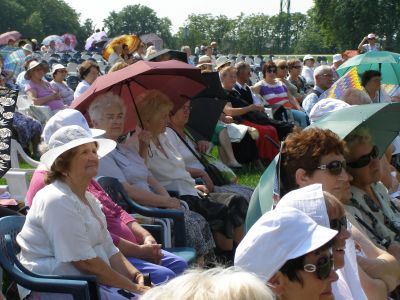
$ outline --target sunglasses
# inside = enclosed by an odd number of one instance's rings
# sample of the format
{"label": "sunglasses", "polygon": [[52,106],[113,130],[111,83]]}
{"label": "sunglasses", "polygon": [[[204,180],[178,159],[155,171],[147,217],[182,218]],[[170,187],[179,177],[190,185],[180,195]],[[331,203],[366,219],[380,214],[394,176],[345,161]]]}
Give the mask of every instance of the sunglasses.
{"label": "sunglasses", "polygon": [[347,219],[345,216],[339,219],[334,219],[330,221],[330,228],[339,232],[341,232],[342,229],[347,229]]}
{"label": "sunglasses", "polygon": [[324,170],[328,170],[332,175],[336,175],[336,176],[341,174],[343,169],[346,169],[346,161],[342,161],[334,160],[336,161],[332,161],[327,164],[321,165],[317,167],[317,169]]}
{"label": "sunglasses", "polygon": [[323,280],[329,277],[331,270],[332,272],[333,266],[333,256],[330,254],[319,259],[316,265],[312,264],[307,264],[303,266],[304,271],[311,273],[315,272],[317,276],[320,280]]}
{"label": "sunglasses", "polygon": [[377,158],[379,154],[379,150],[377,146],[375,145],[374,145],[371,152],[368,154],[362,156],[355,161],[352,162],[347,164],[347,166],[354,169],[366,167],[364,166],[368,166],[372,159],[376,159]]}
{"label": "sunglasses", "polygon": [[277,71],[277,69],[275,68],[267,68],[266,72],[267,70],[267,73],[276,73]]}

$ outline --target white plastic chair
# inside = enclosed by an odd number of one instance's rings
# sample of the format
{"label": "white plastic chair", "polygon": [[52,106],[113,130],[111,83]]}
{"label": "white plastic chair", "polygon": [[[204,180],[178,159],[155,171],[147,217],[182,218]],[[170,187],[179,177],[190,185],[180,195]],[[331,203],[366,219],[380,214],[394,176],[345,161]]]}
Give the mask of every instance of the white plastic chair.
{"label": "white plastic chair", "polygon": [[75,73],[76,75],[77,71],[78,64],[71,62],[70,61],[67,65],[67,69],[68,73]]}
{"label": "white plastic chair", "polygon": [[253,65],[253,59],[248,56],[245,57],[245,62],[250,65]]}
{"label": "white plastic chair", "polygon": [[32,166],[32,169],[22,169],[28,172],[32,171],[33,172],[36,167],[40,164],[40,162],[33,159],[27,155],[24,151],[22,147],[16,140],[12,139],[11,140],[10,156],[11,164],[11,168],[14,169],[18,169],[20,168],[19,157],[21,157],[23,161]]}
{"label": "white plastic chair", "polygon": [[262,61],[260,57],[255,57],[254,60],[254,65],[259,67]]}

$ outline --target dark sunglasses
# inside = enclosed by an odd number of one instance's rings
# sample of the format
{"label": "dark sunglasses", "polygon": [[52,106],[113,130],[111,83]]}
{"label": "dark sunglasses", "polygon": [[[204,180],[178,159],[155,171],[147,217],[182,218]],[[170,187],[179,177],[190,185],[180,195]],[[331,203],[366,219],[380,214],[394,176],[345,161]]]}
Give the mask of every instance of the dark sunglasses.
{"label": "dark sunglasses", "polygon": [[324,170],[328,170],[332,175],[336,175],[336,176],[341,174],[342,170],[346,168],[346,161],[342,161],[334,160],[336,161],[332,161],[327,164],[321,165],[317,167],[317,169]]}
{"label": "dark sunglasses", "polygon": [[379,150],[377,146],[375,145],[374,145],[370,153],[362,156],[355,161],[352,162],[347,164],[347,166],[354,169],[361,168],[365,167],[366,166],[370,163],[372,159],[376,159],[377,158],[379,154]]}
{"label": "dark sunglasses", "polygon": [[277,69],[275,68],[268,68],[266,69],[267,73],[276,73],[277,71]]}
{"label": "dark sunglasses", "polygon": [[312,264],[307,264],[303,266],[304,271],[311,273],[315,272],[317,276],[320,280],[323,280],[329,277],[331,270],[332,272],[333,266],[333,256],[331,255],[326,255],[328,256],[321,257],[318,261],[316,265]]}
{"label": "dark sunglasses", "polygon": [[279,66],[280,69],[284,70],[288,68],[288,66]]}
{"label": "dark sunglasses", "polygon": [[341,232],[342,229],[347,229],[347,219],[345,216],[339,219],[334,219],[330,221],[330,228],[339,232]]}

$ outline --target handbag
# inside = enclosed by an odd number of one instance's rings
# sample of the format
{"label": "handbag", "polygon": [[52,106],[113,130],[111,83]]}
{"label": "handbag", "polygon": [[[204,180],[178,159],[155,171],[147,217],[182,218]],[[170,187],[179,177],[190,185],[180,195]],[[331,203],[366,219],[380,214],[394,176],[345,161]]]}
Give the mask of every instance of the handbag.
{"label": "handbag", "polygon": [[224,177],[222,173],[216,166],[209,162],[207,160],[204,156],[198,154],[187,142],[176,130],[171,127],[168,127],[172,129],[181,140],[184,144],[192,153],[201,164],[203,165],[204,169],[214,184],[215,185],[219,186],[226,185],[231,183],[231,181]]}

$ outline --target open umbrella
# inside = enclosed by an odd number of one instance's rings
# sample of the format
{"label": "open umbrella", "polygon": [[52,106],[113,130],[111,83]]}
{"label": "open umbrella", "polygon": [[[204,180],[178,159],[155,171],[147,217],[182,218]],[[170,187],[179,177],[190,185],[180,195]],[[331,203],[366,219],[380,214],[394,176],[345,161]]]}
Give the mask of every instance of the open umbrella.
{"label": "open umbrella", "polygon": [[23,66],[25,61],[25,57],[26,57],[23,50],[19,49],[12,52],[5,57],[4,62],[4,67],[3,65],[4,70],[12,73],[15,75],[17,75],[24,70]]}
{"label": "open umbrella", "polygon": [[63,44],[63,42],[64,42],[62,37],[57,35],[50,35],[43,39],[42,43],[40,43],[46,46],[48,46],[52,40],[53,41],[54,41],[56,45],[56,48]]}
{"label": "open umbrella", "polygon": [[2,56],[4,58],[10,54],[11,53],[15,51],[21,49],[17,47],[8,46],[8,45],[6,46],[2,46],[0,49],[0,56]]}
{"label": "open umbrella", "polygon": [[[65,41],[68,39],[70,42],[70,48],[74,49],[76,47],[77,41],[76,36],[74,34],[66,33],[61,36],[64,42],[64,45],[68,46]],[[69,50],[71,49],[66,49]]]}
{"label": "open umbrella", "polygon": [[140,61],[118,71],[114,72],[98,77],[92,85],[81,95],[72,102],[71,107],[80,111],[85,114],[90,104],[97,96],[110,91],[121,96],[125,103],[127,108],[127,113],[125,127],[125,133],[132,130],[136,127],[135,114],[135,98],[143,92],[149,89],[157,89],[169,96],[174,105],[178,108],[186,101],[187,97],[192,97],[200,92],[205,87],[202,81],[200,70],[190,65],[177,61],[172,60],[163,62],[154,62]]}
{"label": "open umbrella", "polygon": [[361,74],[368,70],[379,70],[382,74],[382,78],[381,82],[387,84],[400,84],[400,54],[392,52],[384,51],[372,51],[364,54],[358,55],[351,58],[341,65],[337,70],[338,74],[341,76],[350,70],[352,67],[357,66],[358,73]]}
{"label": "open umbrella", "polygon": [[156,50],[161,50],[163,47],[163,41],[157,34],[153,33],[148,33],[150,34],[145,34],[140,36],[141,41],[145,44],[148,45],[148,44],[152,44],[155,46]]}
{"label": "open umbrella", "polygon": [[103,56],[107,61],[109,57],[113,52],[113,47],[117,45],[121,45],[126,44],[128,47],[130,53],[131,53],[137,50],[141,42],[138,36],[134,35],[122,35],[112,39],[106,46],[103,52]]}
{"label": "open umbrella", "polygon": [[90,35],[86,41],[85,46],[85,50],[89,50],[92,47],[93,43],[99,42],[102,41],[107,40],[107,34],[103,31],[99,31],[101,32],[96,32],[91,35],[91,37]]}
{"label": "open umbrella", "polygon": [[11,32],[7,32],[0,35],[0,45],[2,45],[7,44],[10,39],[17,41],[21,36],[21,34],[17,31],[9,31]]}

